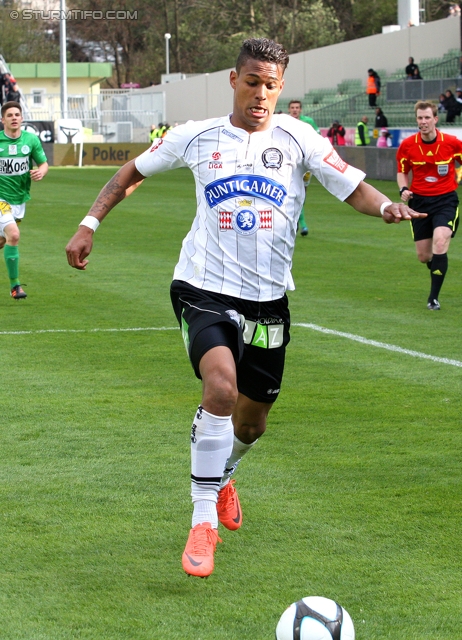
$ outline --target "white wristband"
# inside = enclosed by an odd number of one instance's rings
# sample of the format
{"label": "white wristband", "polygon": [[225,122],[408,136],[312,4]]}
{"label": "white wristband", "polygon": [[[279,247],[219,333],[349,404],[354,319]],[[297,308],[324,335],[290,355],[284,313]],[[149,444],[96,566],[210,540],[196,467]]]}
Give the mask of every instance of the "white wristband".
{"label": "white wristband", "polygon": [[81,222],[79,226],[85,226],[91,229],[95,232],[100,224],[99,220],[96,217],[92,216],[86,216]]}
{"label": "white wristband", "polygon": [[383,217],[385,208],[392,204],[392,202],[388,201],[384,202],[380,205],[380,213]]}

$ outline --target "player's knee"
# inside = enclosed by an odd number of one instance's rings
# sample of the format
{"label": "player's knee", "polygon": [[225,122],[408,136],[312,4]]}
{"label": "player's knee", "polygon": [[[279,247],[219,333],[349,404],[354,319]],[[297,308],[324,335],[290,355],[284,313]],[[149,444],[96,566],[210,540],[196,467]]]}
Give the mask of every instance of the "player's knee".
{"label": "player's knee", "polygon": [[432,254],[420,254],[417,256],[419,261],[424,264],[428,263],[431,259],[432,258]]}
{"label": "player's knee", "polygon": [[11,245],[15,245],[19,243],[20,236],[19,227],[15,224],[10,224],[5,227],[4,232],[5,237],[7,243]]}
{"label": "player's knee", "polygon": [[256,422],[254,422],[248,425],[248,430],[257,438],[261,436],[265,433],[266,429],[266,418],[264,418]]}
{"label": "player's knee", "polygon": [[429,262],[432,258],[433,254],[433,250],[431,248],[429,249],[423,249],[417,250],[417,257],[420,262],[425,264]]}
{"label": "player's knee", "polygon": [[236,381],[236,374],[233,360],[225,360],[220,363],[216,363],[214,367],[207,366],[202,369],[203,391],[202,405],[208,412],[218,415],[230,415],[233,411],[238,398],[238,393]]}
{"label": "player's knee", "polygon": [[231,415],[237,402],[238,394],[235,383],[229,378],[221,376],[215,376],[212,380],[204,381],[202,404],[206,410],[215,415]]}
{"label": "player's knee", "polygon": [[433,253],[438,255],[442,254],[447,253],[449,244],[446,239],[440,239],[442,240],[437,240],[434,244]]}
{"label": "player's knee", "polygon": [[249,443],[253,442],[264,434],[266,430],[266,415],[264,418],[263,415],[260,419],[256,419],[242,420],[237,426],[235,423],[235,432],[238,438],[244,442]]}

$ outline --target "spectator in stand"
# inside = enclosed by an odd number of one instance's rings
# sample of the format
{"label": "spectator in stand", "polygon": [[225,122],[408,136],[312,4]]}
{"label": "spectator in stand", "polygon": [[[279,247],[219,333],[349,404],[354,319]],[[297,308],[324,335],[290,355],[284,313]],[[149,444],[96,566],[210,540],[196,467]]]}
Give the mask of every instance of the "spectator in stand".
{"label": "spectator in stand", "polygon": [[7,72],[0,75],[0,104],[3,104],[4,101],[8,101],[10,100],[17,101],[16,97],[13,99],[7,98],[8,94],[12,92],[15,85],[18,91],[15,78],[8,72]]}
{"label": "spectator in stand", "polygon": [[446,117],[446,123],[450,123],[455,122],[456,115],[460,115],[461,111],[460,106],[451,90],[447,89],[445,93],[445,98],[443,103],[447,114]]}
{"label": "spectator in stand", "polygon": [[446,111],[445,104],[445,99],[446,97],[444,93],[440,94],[439,99],[438,112],[443,113]]}
{"label": "spectator in stand", "polygon": [[456,93],[456,98],[457,102],[461,103],[462,105],[462,90],[461,88],[457,88]]}
{"label": "spectator in stand", "polygon": [[414,73],[416,69],[419,71],[419,68],[417,64],[415,64],[414,59],[413,57],[409,57],[409,63],[405,68],[405,72],[407,79],[411,79],[414,77]]}
{"label": "spectator in stand", "polygon": [[368,76],[366,90],[366,94],[368,95],[369,103],[369,107],[376,107],[376,103],[377,97],[380,93],[381,85],[381,81],[379,75],[372,68],[368,70]]}
{"label": "spectator in stand", "polygon": [[446,17],[453,17],[460,18],[461,13],[461,9],[459,4],[451,4],[449,7],[448,16]]}
{"label": "spectator in stand", "polygon": [[388,130],[389,129],[383,128],[380,131],[379,136],[377,140],[377,147],[380,148],[384,148],[391,147],[392,145],[391,135]]}
{"label": "spectator in stand", "polygon": [[345,128],[340,124],[338,120],[334,120],[332,124],[327,133],[327,136],[330,141],[332,145],[343,146],[345,145]]}
{"label": "spectator in stand", "polygon": [[376,110],[375,124],[375,128],[379,129],[388,127],[388,120],[381,108],[377,107]]}
{"label": "spectator in stand", "polygon": [[411,79],[415,80],[419,80],[423,79],[421,75],[418,66],[414,71],[413,76],[412,74]]}
{"label": "spectator in stand", "polygon": [[14,102],[20,102],[21,96],[18,85],[14,82],[10,82],[7,88],[6,99],[7,102],[13,101]]}
{"label": "spectator in stand", "polygon": [[4,99],[4,92],[5,80],[4,75],[6,74],[0,73],[0,105],[3,105]]}

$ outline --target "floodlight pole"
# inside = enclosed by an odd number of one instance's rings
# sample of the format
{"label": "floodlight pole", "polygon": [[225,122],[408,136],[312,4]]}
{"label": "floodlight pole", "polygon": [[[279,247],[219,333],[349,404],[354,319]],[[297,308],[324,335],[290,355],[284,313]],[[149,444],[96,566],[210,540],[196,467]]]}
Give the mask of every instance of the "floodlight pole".
{"label": "floodlight pole", "polygon": [[66,8],[66,4],[65,0],[60,0],[60,81],[61,103],[61,118],[66,119],[68,115],[67,75],[67,56],[66,33],[66,20],[65,16]]}
{"label": "floodlight pole", "polygon": [[165,33],[166,53],[166,73],[167,75],[170,73],[170,69],[169,50],[169,41],[171,38],[171,34],[169,33]]}

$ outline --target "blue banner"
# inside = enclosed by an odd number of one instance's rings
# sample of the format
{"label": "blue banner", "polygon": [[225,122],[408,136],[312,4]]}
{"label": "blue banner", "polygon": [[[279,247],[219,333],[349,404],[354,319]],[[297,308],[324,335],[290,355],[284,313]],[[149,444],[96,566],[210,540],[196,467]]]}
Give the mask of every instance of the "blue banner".
{"label": "blue banner", "polygon": [[269,178],[257,175],[252,175],[242,174],[216,180],[205,187],[205,196],[210,207],[213,207],[224,201],[234,197],[241,196],[260,198],[278,206],[282,205],[287,195],[287,191],[283,185]]}

